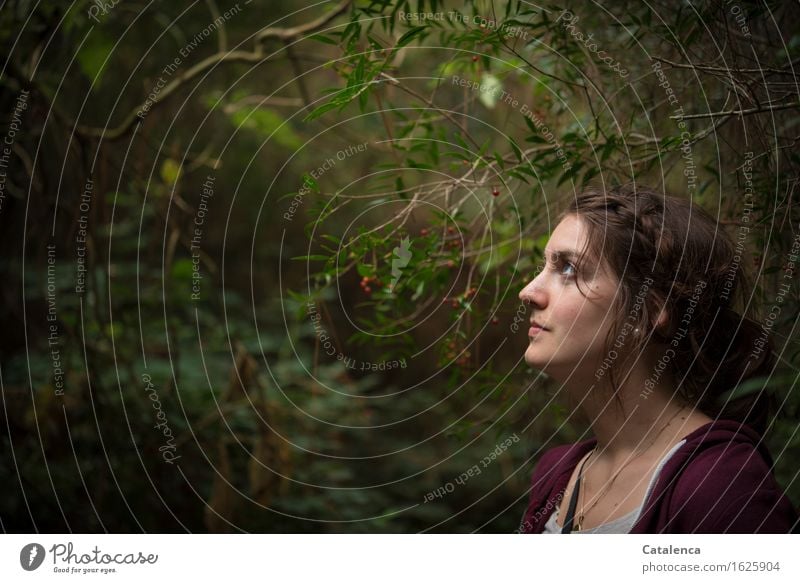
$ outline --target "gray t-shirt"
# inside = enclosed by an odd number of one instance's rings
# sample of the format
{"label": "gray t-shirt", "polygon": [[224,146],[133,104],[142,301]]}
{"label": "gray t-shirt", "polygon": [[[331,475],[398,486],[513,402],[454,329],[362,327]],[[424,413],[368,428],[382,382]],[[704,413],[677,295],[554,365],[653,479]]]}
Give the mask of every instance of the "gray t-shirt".
{"label": "gray t-shirt", "polygon": [[[672,456],[686,441],[685,439],[678,443],[661,459],[654,472],[650,480],[648,487],[641,505],[631,512],[612,521],[599,525],[595,527],[572,532],[576,534],[612,534],[629,533],[639,516],[646,500],[647,500],[657,480],[659,474],[665,464]],[[551,515],[544,528],[543,534],[561,534],[561,528],[555,523],[559,514],[560,507],[557,507]]]}

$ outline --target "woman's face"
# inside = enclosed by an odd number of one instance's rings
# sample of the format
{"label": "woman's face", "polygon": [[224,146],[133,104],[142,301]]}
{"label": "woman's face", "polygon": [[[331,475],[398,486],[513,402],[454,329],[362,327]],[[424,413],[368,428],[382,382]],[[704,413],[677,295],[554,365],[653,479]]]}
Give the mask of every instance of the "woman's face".
{"label": "woman's face", "polygon": [[[586,242],[586,230],[581,219],[569,214],[555,228],[545,249],[545,267],[519,294],[520,299],[531,305],[530,318],[529,343],[524,359],[532,367],[542,371],[554,378],[562,380],[586,372],[593,376],[607,356],[604,345],[608,329],[613,325],[612,305],[619,281],[587,257],[583,272],[578,273],[574,265]],[[545,328],[540,330],[533,326],[534,321]],[[580,278],[580,291],[577,283]]]}

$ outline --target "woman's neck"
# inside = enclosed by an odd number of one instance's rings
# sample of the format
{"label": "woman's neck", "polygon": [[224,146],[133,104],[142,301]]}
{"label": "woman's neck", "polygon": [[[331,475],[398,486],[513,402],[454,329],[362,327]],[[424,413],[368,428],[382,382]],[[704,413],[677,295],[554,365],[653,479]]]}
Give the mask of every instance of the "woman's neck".
{"label": "woman's neck", "polygon": [[653,407],[648,403],[621,407],[615,402],[602,413],[596,412],[593,417],[590,412],[586,412],[592,420],[591,428],[597,440],[597,448],[596,457],[611,460],[642,454],[653,449],[663,448],[666,444],[670,444],[687,433],[684,429],[691,414],[691,409],[674,401],[661,401],[659,406]]}
{"label": "woman's neck", "polygon": [[649,391],[643,391],[647,377],[640,373],[629,375],[619,383],[618,398],[613,397],[611,387],[597,387],[581,402],[581,407],[597,440],[596,459],[611,462],[627,458],[631,455],[641,455],[648,451],[659,451],[674,443],[695,429],[710,421],[708,417],[677,399],[671,377],[664,378]]}

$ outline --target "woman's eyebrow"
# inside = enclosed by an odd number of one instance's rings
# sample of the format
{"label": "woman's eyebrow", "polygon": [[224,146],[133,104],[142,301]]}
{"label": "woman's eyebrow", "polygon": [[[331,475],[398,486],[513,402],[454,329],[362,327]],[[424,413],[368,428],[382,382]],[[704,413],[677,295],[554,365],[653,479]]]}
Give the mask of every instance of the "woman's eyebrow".
{"label": "woman's eyebrow", "polygon": [[545,250],[545,256],[549,255],[552,257],[573,258],[577,257],[577,251],[570,249],[566,249],[551,251]]}

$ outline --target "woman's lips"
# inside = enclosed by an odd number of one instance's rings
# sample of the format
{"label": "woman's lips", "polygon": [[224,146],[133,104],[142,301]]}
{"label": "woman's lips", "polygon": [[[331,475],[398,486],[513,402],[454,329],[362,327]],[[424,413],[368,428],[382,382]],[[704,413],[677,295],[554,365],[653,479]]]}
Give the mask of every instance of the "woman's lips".
{"label": "woman's lips", "polygon": [[534,336],[547,331],[547,330],[537,325],[533,325],[529,330],[528,335],[530,336]]}

